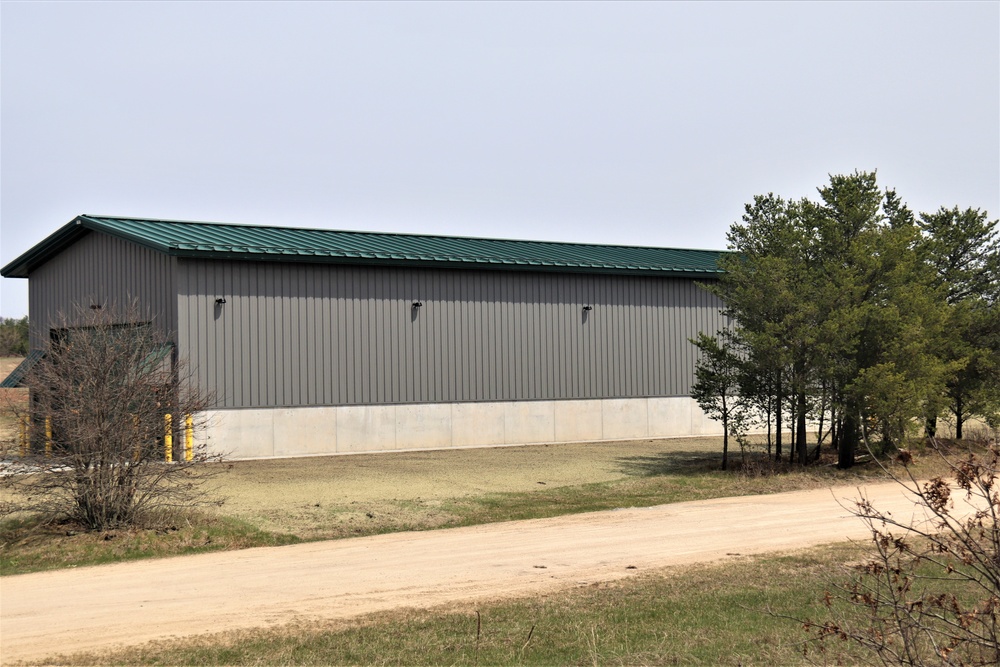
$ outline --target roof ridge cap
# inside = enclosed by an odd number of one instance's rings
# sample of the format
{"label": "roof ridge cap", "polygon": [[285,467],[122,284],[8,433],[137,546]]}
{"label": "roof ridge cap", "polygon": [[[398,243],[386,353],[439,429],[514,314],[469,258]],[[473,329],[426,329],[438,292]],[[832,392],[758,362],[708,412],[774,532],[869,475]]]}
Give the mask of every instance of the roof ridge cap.
{"label": "roof ridge cap", "polygon": [[206,226],[213,226],[291,231],[301,231],[323,233],[333,233],[364,236],[395,236],[412,238],[449,239],[510,243],[544,244],[564,246],[618,248],[634,250],[639,249],[660,251],[671,250],[690,252],[725,253],[730,251],[701,248],[690,248],[612,243],[505,238],[440,234],[432,234],[416,232],[394,232],[304,227],[281,226],[270,224],[261,224],[170,219],[162,218],[144,218],[125,216],[82,214],[78,217],[87,218],[95,222],[103,220],[112,220]]}

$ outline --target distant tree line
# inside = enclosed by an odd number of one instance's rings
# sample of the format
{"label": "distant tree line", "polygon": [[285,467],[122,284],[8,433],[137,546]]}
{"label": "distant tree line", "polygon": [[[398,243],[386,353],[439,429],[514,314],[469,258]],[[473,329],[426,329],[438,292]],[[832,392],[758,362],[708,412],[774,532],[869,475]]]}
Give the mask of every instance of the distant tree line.
{"label": "distant tree line", "polygon": [[24,315],[21,319],[0,317],[0,357],[25,356],[29,350],[28,317]]}
{"label": "distant tree line", "polygon": [[[877,452],[897,447],[916,428],[934,436],[938,417],[949,414],[961,439],[963,424],[975,415],[995,426],[1000,422],[1000,248],[998,222],[979,209],[940,208],[937,212],[914,215],[892,189],[880,189],[874,172],[831,176],[829,184],[818,189],[819,200],[787,200],[773,194],[757,196],[727,235],[730,253],[719,261],[725,272],[719,281],[706,287],[722,300],[730,327],[692,341],[701,352],[692,393],[706,412],[723,423],[726,433],[723,466],[727,464],[730,436],[743,439],[748,431],[767,431],[768,453],[780,461],[784,448],[782,431],[792,431],[788,460],[806,465],[828,438],[837,450],[839,467],[850,467],[862,442]],[[807,442],[807,427],[820,433],[812,450]]]}

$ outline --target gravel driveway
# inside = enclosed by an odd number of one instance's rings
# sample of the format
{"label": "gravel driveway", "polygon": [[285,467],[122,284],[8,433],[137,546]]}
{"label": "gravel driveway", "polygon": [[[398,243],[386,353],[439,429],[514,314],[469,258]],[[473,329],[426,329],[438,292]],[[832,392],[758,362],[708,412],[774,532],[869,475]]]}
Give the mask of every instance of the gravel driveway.
{"label": "gravel driveway", "polygon": [[[837,502],[858,496],[857,488],[845,487],[748,497],[718,499],[423,532],[389,534],[370,537],[198,555],[11,576],[0,579],[0,658],[4,663],[120,644],[239,628],[274,626],[298,619],[337,619],[401,607],[418,607],[486,597],[516,596],[624,577],[655,568],[807,546],[869,535],[865,527]],[[866,486],[865,492],[877,507],[892,511],[897,518],[922,516],[897,485],[891,483]]]}

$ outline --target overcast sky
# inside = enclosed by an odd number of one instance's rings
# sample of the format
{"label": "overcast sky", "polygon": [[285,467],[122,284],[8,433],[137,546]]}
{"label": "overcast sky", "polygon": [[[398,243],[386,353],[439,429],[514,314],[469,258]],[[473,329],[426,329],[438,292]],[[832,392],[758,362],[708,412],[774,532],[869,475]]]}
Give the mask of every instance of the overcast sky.
{"label": "overcast sky", "polygon": [[[3,3],[0,11],[0,265],[9,262],[79,213],[369,230],[723,249],[726,231],[754,195],[772,191],[788,197],[812,196],[831,174],[873,169],[918,212],[959,204],[1000,212],[1000,3],[509,3]],[[0,281],[0,316],[27,314],[27,280]]]}

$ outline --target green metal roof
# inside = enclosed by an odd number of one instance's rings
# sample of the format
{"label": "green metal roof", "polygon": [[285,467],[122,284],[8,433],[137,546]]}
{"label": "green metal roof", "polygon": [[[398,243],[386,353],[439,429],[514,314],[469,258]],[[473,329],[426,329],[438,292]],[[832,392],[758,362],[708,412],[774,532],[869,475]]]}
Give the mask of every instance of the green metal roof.
{"label": "green metal roof", "polygon": [[[0,388],[14,388],[23,387],[24,380],[35,365],[46,356],[46,351],[37,349],[31,351],[20,363],[0,384]],[[154,368],[173,351],[173,343],[167,342],[154,348],[141,362],[141,371],[146,372]]]}
{"label": "green metal roof", "polygon": [[17,388],[23,386],[23,382],[27,375],[38,362],[45,357],[45,352],[40,350],[32,350],[21,362],[0,384],[0,388]]}
{"label": "green metal roof", "polygon": [[46,261],[89,231],[103,232],[173,256],[192,258],[216,258],[238,260],[302,261],[319,263],[386,264],[471,268],[645,274],[707,278],[723,272],[716,266],[721,251],[695,250],[645,247],[366,232],[160,220],[81,215],[1,269],[0,274],[6,277],[27,277],[29,271]]}
{"label": "green metal roof", "polygon": [[172,351],[174,347],[173,342],[167,342],[155,347],[140,363],[139,368],[141,373],[147,373],[156,368]]}

